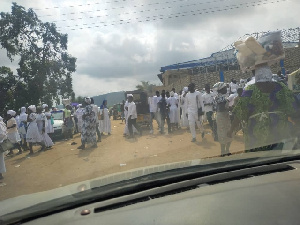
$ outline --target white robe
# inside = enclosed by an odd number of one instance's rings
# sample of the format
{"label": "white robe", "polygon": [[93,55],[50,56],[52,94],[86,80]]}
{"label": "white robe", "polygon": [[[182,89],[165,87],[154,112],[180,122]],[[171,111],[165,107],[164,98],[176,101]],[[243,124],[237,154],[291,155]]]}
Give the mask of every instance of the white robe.
{"label": "white robe", "polygon": [[111,133],[111,122],[109,116],[109,110],[106,108],[102,109],[100,109],[100,113],[102,116],[102,114],[104,115],[104,119],[102,120],[100,120],[99,127],[100,132]]}
{"label": "white robe", "polygon": [[[0,121],[0,143],[2,143],[6,138],[7,140],[7,135],[6,137],[7,131],[6,126],[3,121]],[[5,163],[4,158],[4,153],[2,152],[0,152],[0,173],[5,173],[6,171]]]}
{"label": "white robe", "polygon": [[175,97],[171,97],[168,99],[168,103],[170,106],[170,111],[169,113],[170,123],[178,123],[178,106],[177,108],[178,101]]}
{"label": "white robe", "polygon": [[[47,126],[45,128],[46,133],[54,133],[54,129],[52,123],[51,124],[51,119],[47,119],[46,124],[47,122]],[[49,112],[45,112],[45,116],[50,117],[53,115]]]}
{"label": "white robe", "polygon": [[182,103],[181,107],[182,109],[181,122],[181,126],[184,127],[188,127],[189,125],[188,117],[186,116],[187,114],[187,102],[186,98],[182,95],[182,99],[181,97]]}
{"label": "white robe", "polygon": [[48,121],[44,113],[40,113],[42,114],[38,114],[37,119],[37,123],[38,129],[42,138],[42,140],[47,148],[48,147],[49,147],[54,145],[51,139],[47,133],[42,131],[43,127],[43,123],[45,122],[45,131],[47,130],[48,122]]}
{"label": "white robe", "polygon": [[78,108],[75,113],[76,116],[78,120],[77,124],[79,133],[81,133],[83,122],[82,118],[83,114],[83,110],[82,108]]}
{"label": "white robe", "polygon": [[[125,108],[126,107],[128,107],[128,101],[126,101],[124,105],[124,113],[126,122],[124,129],[124,135],[129,135],[128,122],[128,112]],[[132,125],[133,129],[133,133],[137,133],[137,134],[139,133],[135,127],[133,126]]]}

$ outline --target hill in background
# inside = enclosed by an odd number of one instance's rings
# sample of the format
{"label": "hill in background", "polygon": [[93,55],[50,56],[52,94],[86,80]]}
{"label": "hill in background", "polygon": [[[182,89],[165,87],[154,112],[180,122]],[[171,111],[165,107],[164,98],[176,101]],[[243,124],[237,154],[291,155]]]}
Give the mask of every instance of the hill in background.
{"label": "hill in background", "polygon": [[101,95],[95,96],[93,97],[95,104],[99,106],[99,108],[102,104],[103,100],[107,100],[109,108],[115,104],[120,103],[123,101],[121,100],[125,100],[125,92],[123,91],[120,92],[114,92]]}

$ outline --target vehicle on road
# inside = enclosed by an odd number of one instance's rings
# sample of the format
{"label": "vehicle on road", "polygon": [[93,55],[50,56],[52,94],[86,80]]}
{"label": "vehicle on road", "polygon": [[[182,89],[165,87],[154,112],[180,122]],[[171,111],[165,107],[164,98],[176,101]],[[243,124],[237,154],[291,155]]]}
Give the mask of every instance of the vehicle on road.
{"label": "vehicle on road", "polygon": [[[54,134],[53,136],[57,138],[61,138],[63,137],[64,127],[63,114],[63,110],[60,110],[56,111],[51,111],[54,122],[53,126],[54,130]],[[73,135],[75,131],[75,126],[73,128]],[[72,118],[73,120],[73,124],[75,125],[74,118]]]}

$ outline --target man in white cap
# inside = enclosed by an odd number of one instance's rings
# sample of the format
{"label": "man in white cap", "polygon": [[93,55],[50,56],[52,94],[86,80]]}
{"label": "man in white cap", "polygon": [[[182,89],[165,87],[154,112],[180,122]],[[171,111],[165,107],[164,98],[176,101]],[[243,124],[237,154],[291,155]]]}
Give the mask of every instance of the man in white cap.
{"label": "man in white cap", "polygon": [[187,104],[187,109],[189,124],[190,129],[192,136],[192,142],[194,142],[196,141],[196,137],[195,124],[196,123],[202,134],[202,138],[204,138],[204,131],[201,121],[202,114],[203,104],[201,93],[195,90],[195,85],[194,83],[190,83],[188,89],[189,87],[189,92],[186,96]]}
{"label": "man in white cap", "polygon": [[[124,133],[123,134],[124,137],[128,135],[129,134],[128,123],[128,107],[129,103],[128,99],[129,97],[133,97],[133,95],[131,94],[127,94],[127,99],[124,105],[124,109],[125,121]],[[132,125],[133,131],[133,133],[138,133],[138,132],[134,125]]]}
{"label": "man in white cap", "polygon": [[[14,117],[16,114],[16,112],[12,110],[8,110],[7,113],[7,136],[10,142],[14,144],[15,147],[19,150],[18,154],[22,154],[22,150],[20,145],[19,143],[21,140],[17,127],[17,123]],[[13,155],[13,151],[11,150],[9,154],[9,155]]]}
{"label": "man in white cap", "polygon": [[160,122],[157,111],[158,111],[157,104],[160,98],[159,93],[160,92],[156,91],[156,95],[152,97],[149,97],[148,100],[149,107],[150,113],[150,133],[153,134],[153,120],[154,118],[157,122],[159,128],[160,126]]}
{"label": "man in white cap", "polygon": [[136,122],[137,116],[136,105],[133,101],[133,97],[132,95],[128,97],[128,119],[127,119],[129,134],[130,134],[129,138],[133,138],[133,126],[139,131],[140,135],[142,135],[142,131],[141,130],[137,124]]}
{"label": "man in white cap", "polygon": [[181,127],[189,127],[187,113],[187,106],[186,95],[188,92],[188,87],[184,87],[180,98],[180,105],[182,113],[181,116]]}

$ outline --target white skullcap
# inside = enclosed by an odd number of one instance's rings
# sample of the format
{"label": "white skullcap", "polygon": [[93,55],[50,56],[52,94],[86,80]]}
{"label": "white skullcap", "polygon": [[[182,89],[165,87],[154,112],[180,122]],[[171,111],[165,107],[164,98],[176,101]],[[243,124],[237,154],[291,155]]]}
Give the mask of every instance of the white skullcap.
{"label": "white skullcap", "polygon": [[43,104],[42,107],[44,109],[49,106],[47,104]]}
{"label": "white skullcap", "polygon": [[91,104],[91,98],[90,97],[86,97],[85,100],[85,101],[87,104]]}
{"label": "white skullcap", "polygon": [[32,112],[36,112],[36,106],[35,105],[31,105],[27,108],[30,109]]}
{"label": "white skullcap", "polygon": [[21,107],[21,113],[25,113],[26,111],[26,107]]}
{"label": "white skullcap", "polygon": [[17,113],[13,110],[8,110],[7,113],[8,114],[12,116],[15,116],[16,114]]}
{"label": "white skullcap", "polygon": [[133,97],[133,95],[131,94],[127,94],[127,97]]}

